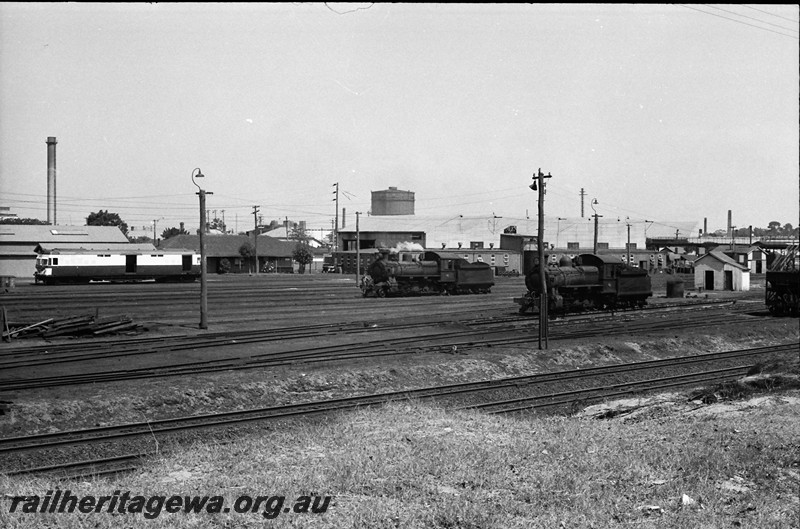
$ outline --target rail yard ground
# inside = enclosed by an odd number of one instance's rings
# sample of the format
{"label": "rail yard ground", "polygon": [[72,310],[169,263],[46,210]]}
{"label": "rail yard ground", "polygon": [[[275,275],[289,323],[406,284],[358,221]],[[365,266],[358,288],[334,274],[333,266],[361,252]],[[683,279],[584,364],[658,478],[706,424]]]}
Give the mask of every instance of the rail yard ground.
{"label": "rail yard ground", "polygon": [[[241,495],[332,496],[325,514],[283,512],[268,524],[277,527],[800,527],[800,362],[796,353],[771,355],[758,362],[730,360],[724,366],[748,368],[725,384],[700,383],[599,401],[589,400],[542,412],[490,413],[470,408],[482,399],[473,395],[405,400],[400,397],[385,405],[230,428],[191,431],[173,439],[153,436],[103,447],[83,446],[63,457],[85,460],[104,451],[146,454],[131,472],[76,479],[51,475],[0,474],[3,494],[0,522],[6,527],[77,526],[244,527],[264,525],[262,513],[174,513],[146,519],[141,513],[41,514],[9,513],[12,496],[44,495],[57,487],[79,495],[111,495],[117,490],[137,495],[221,495],[231,504]],[[552,321],[548,350],[538,350],[537,316],[520,317],[512,300],[524,291],[524,278],[499,278],[490,295],[382,299],[360,298],[353,276],[210,276],[209,331],[197,330],[199,285],[112,284],[48,287],[23,284],[0,298],[11,321],[29,322],[80,314],[125,315],[146,325],[147,333],[110,339],[24,339],[0,347],[0,400],[11,400],[8,413],[0,417],[0,438],[5,438],[196,415],[548,373],[799,342],[797,319],[768,317],[763,304],[763,276],[753,276],[750,293],[695,292],[690,278],[686,278],[686,299],[665,298],[667,275],[655,275],[652,306],[665,309]],[[59,457],[59,451],[42,455],[34,452],[0,461],[3,472],[44,465]],[[503,390],[492,399],[516,399],[554,390],[537,383]],[[580,389],[587,383],[565,378],[556,384],[559,392]],[[632,375],[619,373],[601,380],[603,385],[624,385]],[[672,366],[658,375],[663,378],[682,374]],[[40,387],[19,386],[21,379],[33,379]],[[124,371],[117,381],[101,378]],[[83,375],[86,383],[66,384]]]}

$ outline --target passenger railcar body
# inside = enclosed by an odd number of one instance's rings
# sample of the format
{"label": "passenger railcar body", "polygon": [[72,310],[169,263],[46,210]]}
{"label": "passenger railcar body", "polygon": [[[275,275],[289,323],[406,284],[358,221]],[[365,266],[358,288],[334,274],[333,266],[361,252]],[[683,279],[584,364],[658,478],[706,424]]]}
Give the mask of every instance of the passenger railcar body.
{"label": "passenger railcar body", "polygon": [[38,255],[36,262],[35,282],[47,284],[70,283],[87,283],[91,281],[141,281],[145,280],[166,281],[194,281],[200,276],[200,255],[192,252],[169,252],[161,251],[133,252],[76,250],[78,251],[62,251]]}
{"label": "passenger railcar body", "polygon": [[[645,305],[647,298],[652,296],[651,280],[646,270],[628,266],[615,257],[603,255],[583,254],[572,260],[563,257],[558,266],[548,266],[545,271],[545,278],[547,289],[548,313],[555,314],[590,309],[625,307],[640,307]],[[538,264],[526,274],[527,295],[515,300],[520,304],[520,313],[539,306],[541,291]]]}
{"label": "passenger railcar body", "polygon": [[488,293],[494,284],[494,275],[491,267],[485,263],[470,263],[462,258],[448,256],[430,251],[425,252],[402,252],[396,253],[380,252],[373,263],[369,265],[360,285],[364,296],[373,295],[379,297],[390,295],[404,296],[418,294],[455,294]]}

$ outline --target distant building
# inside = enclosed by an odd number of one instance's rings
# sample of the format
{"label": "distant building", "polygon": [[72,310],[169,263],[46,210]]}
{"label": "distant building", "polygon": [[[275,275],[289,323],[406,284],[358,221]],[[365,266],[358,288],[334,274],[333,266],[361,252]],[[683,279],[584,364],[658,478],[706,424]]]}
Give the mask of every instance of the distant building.
{"label": "distant building", "polygon": [[722,291],[749,291],[750,268],[737,262],[730,257],[719,251],[712,251],[696,259],[694,265],[695,287],[711,291],[715,290]]}
{"label": "distant building", "polygon": [[[208,235],[204,237],[207,267],[210,273],[222,273],[225,269],[223,261],[227,260],[229,273],[247,273],[254,272],[254,262],[243,258],[239,251],[242,246],[246,244],[253,246],[253,237],[242,235]],[[265,235],[258,236],[257,251],[260,270],[268,269],[277,272],[293,272],[292,256],[296,243],[284,242]],[[199,235],[177,235],[162,241],[160,248],[173,250],[184,249],[200,252]]]}
{"label": "distant building", "polygon": [[[391,215],[387,216],[361,215],[359,224],[360,249],[385,247],[390,248],[401,242],[417,243],[429,249],[506,249],[520,251],[519,242],[511,243],[513,234],[536,245],[535,241],[538,234],[538,222],[536,218],[502,217],[492,215],[456,216],[428,215]],[[591,218],[549,216],[544,219],[544,241],[547,249],[561,250],[577,254],[594,252],[594,222]],[[630,249],[638,254],[646,250],[646,239],[655,236],[680,233],[692,233],[700,223],[692,222],[671,222],[667,224],[638,221],[630,224]],[[625,219],[600,219],[598,226],[598,252],[628,248],[628,227]],[[346,228],[339,228],[338,247],[343,250],[355,250],[356,238],[355,219],[347,219]]]}
{"label": "distant building", "polygon": [[750,272],[756,274],[766,273],[767,267],[767,255],[759,245],[733,245],[719,245],[712,251],[717,251],[723,253],[738,263],[749,268]]}
{"label": "distant building", "polygon": [[33,279],[36,263],[36,247],[46,248],[97,250],[114,250],[131,248],[129,241],[123,232],[117,226],[67,226],[0,224],[0,276],[10,276]]}
{"label": "distant building", "polygon": [[371,204],[371,214],[375,216],[398,215],[414,215],[415,196],[414,192],[409,191],[399,190],[395,187],[389,187],[388,190],[376,191],[372,191]]}

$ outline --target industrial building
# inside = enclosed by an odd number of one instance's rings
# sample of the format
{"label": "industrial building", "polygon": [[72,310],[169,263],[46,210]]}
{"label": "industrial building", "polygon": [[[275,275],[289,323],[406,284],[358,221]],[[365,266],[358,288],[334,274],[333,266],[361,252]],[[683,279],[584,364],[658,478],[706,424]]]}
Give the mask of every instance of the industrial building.
{"label": "industrial building", "polygon": [[387,215],[414,215],[415,193],[410,191],[399,190],[395,187],[390,187],[386,190],[378,191],[372,191],[371,196],[371,214],[376,216]]}
{"label": "industrial building", "polygon": [[[29,278],[32,282],[36,263],[36,248],[60,249],[104,250],[134,249],[122,231],[117,226],[61,226],[1,224],[0,229],[0,276],[6,277]],[[145,245],[154,250],[153,245]]]}
{"label": "industrial building", "polygon": [[[539,222],[535,219],[512,217],[484,216],[395,215],[391,216],[361,215],[359,221],[359,228],[357,234],[354,220],[347,219],[346,226],[338,231],[338,247],[344,250],[354,250],[358,239],[360,249],[385,247],[390,248],[401,242],[417,243],[429,249],[501,250],[506,249],[519,251],[534,248],[520,246],[519,238],[523,239],[525,245],[535,244]],[[627,222],[623,219],[608,219],[599,219],[597,226],[598,252],[614,249],[646,250],[646,240],[655,236],[675,236],[676,231],[685,237],[697,232],[698,222],[671,222],[667,224],[651,222]],[[544,242],[547,250],[561,250],[571,253],[591,253],[594,248],[595,226],[593,218],[567,218],[552,216],[544,220]]]}
{"label": "industrial building", "polygon": [[[204,237],[207,265],[209,273],[251,273],[255,271],[252,262],[242,257],[239,249],[244,245],[253,246],[253,238],[243,235],[208,235]],[[272,237],[259,235],[256,250],[258,254],[259,270],[268,269],[277,272],[293,272],[292,256],[296,243],[280,241]],[[199,254],[200,250],[199,235],[178,235],[163,240],[159,248],[166,250],[191,250]]]}

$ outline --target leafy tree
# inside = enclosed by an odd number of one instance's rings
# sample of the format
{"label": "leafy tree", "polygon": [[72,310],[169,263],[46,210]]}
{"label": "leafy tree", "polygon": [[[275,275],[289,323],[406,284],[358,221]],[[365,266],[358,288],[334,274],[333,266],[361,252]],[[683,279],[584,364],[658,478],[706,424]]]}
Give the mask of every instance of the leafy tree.
{"label": "leafy tree", "polygon": [[226,258],[222,258],[224,259],[221,259],[218,265],[217,272],[219,274],[225,274],[231,271],[231,265],[230,261]]}
{"label": "leafy tree", "polygon": [[303,274],[307,265],[313,262],[313,254],[307,245],[302,244],[298,244],[295,248],[293,252],[292,257],[294,261],[298,262],[299,266],[299,273]]}
{"label": "leafy tree", "polygon": [[128,225],[120,217],[117,213],[112,213],[107,210],[100,210],[95,213],[90,213],[86,219],[86,226],[117,226],[126,236],[128,232]]}
{"label": "leafy tree", "polygon": [[299,225],[295,225],[289,233],[289,239],[298,241],[301,244],[307,246],[310,236],[306,233],[305,229],[301,228]]}
{"label": "leafy tree", "polygon": [[254,259],[255,255],[255,248],[251,243],[247,242],[242,244],[239,249],[239,253],[245,261],[250,261]]}
{"label": "leafy tree", "polygon": [[43,221],[38,219],[30,218],[26,218],[8,217],[6,218],[0,219],[0,224],[19,225],[44,225],[48,224],[47,221]]}
{"label": "leafy tree", "polygon": [[161,238],[165,240],[174,236],[189,234],[185,229],[183,229],[172,227],[169,228],[164,230],[161,235]]}
{"label": "leafy tree", "polygon": [[227,232],[225,224],[220,218],[216,217],[208,223],[208,228],[211,230],[217,230],[225,233]]}
{"label": "leafy tree", "polygon": [[137,237],[128,236],[129,243],[130,242],[136,244],[151,243],[153,242],[152,238],[148,236],[144,235],[142,236],[135,236]]}

